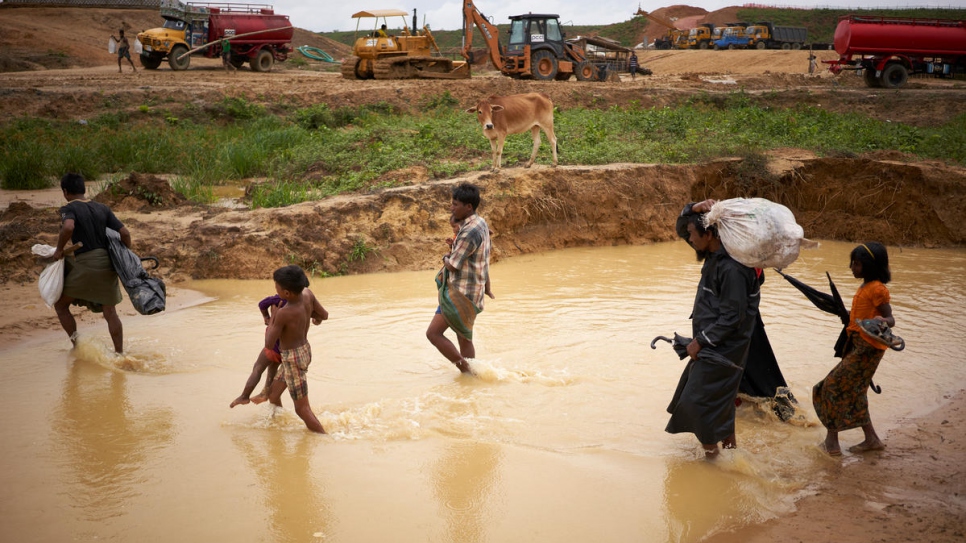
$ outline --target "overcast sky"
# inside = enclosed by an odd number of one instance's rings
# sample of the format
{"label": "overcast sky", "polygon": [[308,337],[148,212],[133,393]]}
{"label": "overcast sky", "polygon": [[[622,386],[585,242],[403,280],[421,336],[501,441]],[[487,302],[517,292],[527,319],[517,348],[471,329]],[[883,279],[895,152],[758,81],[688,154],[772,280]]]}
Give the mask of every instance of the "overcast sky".
{"label": "overcast sky", "polygon": [[[409,12],[407,25],[411,25],[412,9],[416,8],[420,27],[425,23],[435,30],[457,30],[462,26],[462,2],[455,0],[369,0],[338,2],[323,0],[264,0],[264,3],[274,4],[276,13],[289,15],[294,26],[313,31],[355,30],[357,21],[350,16],[359,11],[373,9],[399,9]],[[702,0],[661,2],[650,0],[473,0],[478,9],[494,23],[505,24],[510,16],[529,12],[559,14],[562,24],[603,25],[628,21],[639,6],[647,12],[671,5],[689,5],[711,11],[744,3],[725,0]],[[785,0],[775,5],[785,6],[847,8],[862,7],[951,6],[962,5],[964,0],[856,0],[822,3],[793,0]],[[389,24],[400,27],[399,18]]]}

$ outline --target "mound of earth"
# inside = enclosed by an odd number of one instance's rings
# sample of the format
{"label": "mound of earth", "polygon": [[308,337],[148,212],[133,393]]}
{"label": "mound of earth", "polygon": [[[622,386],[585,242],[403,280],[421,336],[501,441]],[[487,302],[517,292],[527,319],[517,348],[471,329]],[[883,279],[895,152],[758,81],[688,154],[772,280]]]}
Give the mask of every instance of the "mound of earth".
{"label": "mound of earth", "polygon": [[108,205],[116,211],[146,211],[154,209],[167,209],[187,204],[189,202],[185,196],[173,189],[168,181],[154,175],[132,172],[127,178],[111,183],[92,200]]}
{"label": "mound of earth", "polygon": [[[117,56],[108,52],[108,42],[111,35],[116,36],[121,28],[132,41],[138,32],[162,26],[163,21],[157,9],[115,9],[84,7],[30,7],[11,6],[0,3],[0,72],[43,70],[110,65],[116,65]],[[345,45],[303,29],[296,28],[292,42],[293,49],[303,45],[320,48],[337,60],[351,54],[351,48]],[[292,68],[291,64],[279,63],[275,69]],[[135,56],[134,63],[140,69],[140,63]],[[293,56],[302,57],[296,51]]]}

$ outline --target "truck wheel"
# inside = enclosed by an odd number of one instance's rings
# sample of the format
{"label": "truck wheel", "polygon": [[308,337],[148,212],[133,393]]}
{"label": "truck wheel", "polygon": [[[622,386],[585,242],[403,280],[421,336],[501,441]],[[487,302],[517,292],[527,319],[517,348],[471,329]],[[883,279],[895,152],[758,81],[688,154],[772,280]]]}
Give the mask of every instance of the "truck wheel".
{"label": "truck wheel", "polygon": [[699,43],[699,49],[704,50],[708,49],[709,45],[708,42],[704,41],[703,41]]}
{"label": "truck wheel", "polygon": [[242,67],[246,61],[246,57],[235,56],[233,55],[230,59],[230,63],[233,67],[237,69]]}
{"label": "truck wheel", "polygon": [[880,87],[880,80],[876,76],[876,70],[873,68],[863,68],[863,77],[864,81],[868,87],[872,88],[876,88]]}
{"label": "truck wheel", "polygon": [[734,50],[736,49],[736,45],[734,44],[729,44],[728,47],[729,50]]}
{"label": "truck wheel", "polygon": [[881,86],[887,88],[898,88],[904,85],[908,79],[908,72],[904,65],[894,62],[887,65],[882,72],[880,79]]}
{"label": "truck wheel", "polygon": [[795,50],[799,50],[802,48],[802,44],[797,42],[792,44],[792,49]]}
{"label": "truck wheel", "polygon": [[157,69],[160,65],[163,59],[161,58],[149,55],[141,54],[140,57],[140,62],[145,69],[153,70]]}
{"label": "truck wheel", "polygon": [[254,59],[251,60],[251,67],[254,72],[270,72],[274,63],[274,58],[271,52],[266,49],[262,49],[257,54]]}
{"label": "truck wheel", "polygon": [[575,71],[576,77],[578,81],[595,81],[598,77],[598,71],[596,66],[592,63],[588,61],[583,61],[576,64]]}
{"label": "truck wheel", "polygon": [[789,50],[791,49],[791,45],[788,43],[782,43],[781,45],[781,49],[784,50]]}
{"label": "truck wheel", "polygon": [[760,41],[756,43],[755,47],[760,50],[762,50],[766,49],[766,44],[764,41]]}
{"label": "truck wheel", "polygon": [[188,48],[185,45],[179,44],[172,48],[168,56],[168,63],[172,70],[179,71],[188,69],[190,62],[190,55],[182,57],[179,61],[178,57],[188,52]]}
{"label": "truck wheel", "polygon": [[532,77],[539,80],[550,80],[554,79],[558,71],[557,60],[550,51],[541,50],[533,53],[531,60],[531,65]]}

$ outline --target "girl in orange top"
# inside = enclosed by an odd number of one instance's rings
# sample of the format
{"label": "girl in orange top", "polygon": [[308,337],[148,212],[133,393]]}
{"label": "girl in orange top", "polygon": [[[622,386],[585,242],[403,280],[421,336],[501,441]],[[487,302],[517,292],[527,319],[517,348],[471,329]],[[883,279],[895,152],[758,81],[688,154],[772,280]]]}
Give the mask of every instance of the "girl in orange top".
{"label": "girl in orange top", "polygon": [[874,340],[858,327],[855,320],[874,319],[885,323],[891,328],[896,324],[891,309],[889,289],[885,286],[891,279],[887,249],[880,243],[870,242],[856,247],[850,254],[850,268],[854,277],[864,279],[853,299],[848,330],[849,342],[841,361],[824,379],[813,387],[813,403],[817,415],[828,431],[823,445],[828,454],[834,456],[842,455],[837,435],[840,431],[861,427],[865,435],[864,441],[849,448],[849,452],[858,453],[883,449],[884,445],[875,432],[869,415],[867,392],[875,372],[887,346]]}

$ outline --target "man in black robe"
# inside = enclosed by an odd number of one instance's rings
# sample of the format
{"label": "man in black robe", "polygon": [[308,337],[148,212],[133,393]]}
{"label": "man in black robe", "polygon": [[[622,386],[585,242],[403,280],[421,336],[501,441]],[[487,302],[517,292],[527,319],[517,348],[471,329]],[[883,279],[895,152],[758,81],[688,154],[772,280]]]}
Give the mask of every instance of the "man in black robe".
{"label": "man in black robe", "polygon": [[[781,406],[776,405],[776,415],[783,420],[789,419],[794,413],[797,402],[788,390],[788,386],[781,371],[765,330],[764,324],[759,313],[756,319],[756,325],[752,336],[747,359],[739,389],[740,393],[755,398],[777,399]],[[687,228],[688,216],[697,214],[693,209],[694,203],[689,203],[683,210],[676,223],[676,233],[687,242],[689,235]],[[764,270],[754,269],[760,285],[765,281]],[[776,398],[776,394],[783,395],[786,398]]]}
{"label": "man in black robe", "polygon": [[718,238],[715,227],[704,228],[702,215],[715,203],[712,199],[693,205],[687,216],[688,241],[703,264],[691,317],[693,339],[686,349],[690,358],[668,408],[671,418],[666,428],[669,433],[692,432],[698,438],[708,457],[715,457],[719,452],[718,443],[727,448],[735,448],[735,401],[758,316],[760,283],[754,269],[744,266],[730,257]]}

